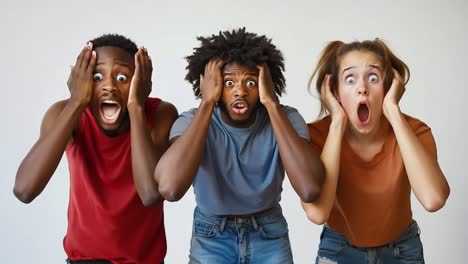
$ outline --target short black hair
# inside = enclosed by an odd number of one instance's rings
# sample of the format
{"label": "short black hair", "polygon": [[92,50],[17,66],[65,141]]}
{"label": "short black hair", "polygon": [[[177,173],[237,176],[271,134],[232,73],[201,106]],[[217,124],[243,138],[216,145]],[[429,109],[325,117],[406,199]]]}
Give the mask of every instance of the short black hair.
{"label": "short black hair", "polygon": [[120,48],[128,52],[129,54],[134,55],[136,54],[138,50],[137,46],[133,41],[126,37],[122,35],[116,34],[105,34],[103,35],[98,37],[94,39],[89,41],[93,44],[93,49],[101,47],[115,47]]}
{"label": "short black hair", "polygon": [[269,67],[275,87],[275,93],[280,97],[285,91],[285,79],[283,75],[284,67],[284,59],[282,53],[272,44],[270,39],[263,35],[260,36],[254,33],[246,32],[245,27],[236,30],[219,32],[217,35],[214,34],[209,37],[196,37],[201,43],[200,47],[194,48],[194,53],[186,58],[188,65],[186,68],[188,72],[185,79],[192,84],[194,93],[197,98],[201,98],[200,81],[200,75],[204,73],[205,66],[212,58],[220,58],[226,63],[235,63],[251,67],[265,62]]}

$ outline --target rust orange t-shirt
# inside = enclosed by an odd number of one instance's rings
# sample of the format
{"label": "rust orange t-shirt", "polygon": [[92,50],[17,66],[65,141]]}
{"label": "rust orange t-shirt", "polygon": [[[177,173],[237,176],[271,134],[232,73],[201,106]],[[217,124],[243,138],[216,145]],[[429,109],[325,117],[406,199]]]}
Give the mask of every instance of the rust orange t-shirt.
{"label": "rust orange t-shirt", "polygon": [[[339,178],[337,187],[336,202],[328,220],[327,225],[334,230],[344,235],[352,245],[363,247],[372,247],[384,245],[396,239],[412,222],[411,199],[411,189],[394,131],[390,128],[381,150],[369,161],[362,160],[351,148],[347,141],[343,138],[340,160],[340,167]],[[415,118],[405,115],[406,120],[423,145],[436,160],[436,146],[430,128],[423,122]],[[328,116],[320,120],[308,124],[312,145],[320,154],[327,138],[332,117]]]}

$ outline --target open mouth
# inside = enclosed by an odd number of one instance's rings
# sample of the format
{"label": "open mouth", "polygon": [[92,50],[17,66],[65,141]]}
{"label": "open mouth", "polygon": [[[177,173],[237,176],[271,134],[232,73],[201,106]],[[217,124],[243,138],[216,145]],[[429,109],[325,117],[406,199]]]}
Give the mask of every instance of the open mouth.
{"label": "open mouth", "polygon": [[365,103],[360,103],[357,111],[358,117],[360,122],[362,123],[366,123],[369,119],[369,109],[367,104]]}
{"label": "open mouth", "polygon": [[246,102],[242,100],[237,100],[239,101],[235,101],[232,105],[232,108],[233,112],[239,115],[243,115],[243,114],[247,113],[248,109],[248,106]]}
{"label": "open mouth", "polygon": [[115,101],[111,100],[104,100],[103,102],[102,100],[100,107],[100,111],[103,122],[108,124],[112,124],[116,122],[119,116],[121,109],[121,108],[120,104]]}

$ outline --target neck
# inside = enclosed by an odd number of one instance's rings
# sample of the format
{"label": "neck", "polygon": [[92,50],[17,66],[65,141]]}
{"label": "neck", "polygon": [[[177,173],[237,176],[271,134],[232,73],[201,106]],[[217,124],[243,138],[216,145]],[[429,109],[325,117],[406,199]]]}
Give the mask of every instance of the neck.
{"label": "neck", "polygon": [[363,134],[358,131],[348,122],[348,126],[345,132],[344,136],[347,141],[354,144],[369,144],[369,145],[384,141],[388,131],[390,125],[386,118],[383,115],[379,123],[374,127],[377,129],[374,129],[368,133]]}

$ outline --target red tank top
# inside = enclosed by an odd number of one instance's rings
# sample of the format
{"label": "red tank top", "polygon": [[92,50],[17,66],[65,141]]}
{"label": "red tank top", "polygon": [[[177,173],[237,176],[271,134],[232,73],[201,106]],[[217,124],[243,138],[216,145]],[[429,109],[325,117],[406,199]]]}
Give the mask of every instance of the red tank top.
{"label": "red tank top", "polygon": [[[67,233],[63,242],[66,253],[70,259],[75,260],[106,259],[119,264],[127,263],[152,264],[159,263],[163,260],[166,253],[166,240],[163,219],[163,207],[162,203],[152,207],[144,207],[134,187],[131,160],[131,142],[129,129],[114,137],[107,136],[100,129],[90,109],[86,108],[80,119],[78,128],[75,132],[73,143],[68,146],[66,150],[70,174],[70,192],[68,212],[68,224]],[[145,106],[145,111],[148,118],[148,127],[152,126],[152,117],[154,112],[161,100],[156,98],[147,98]]]}

